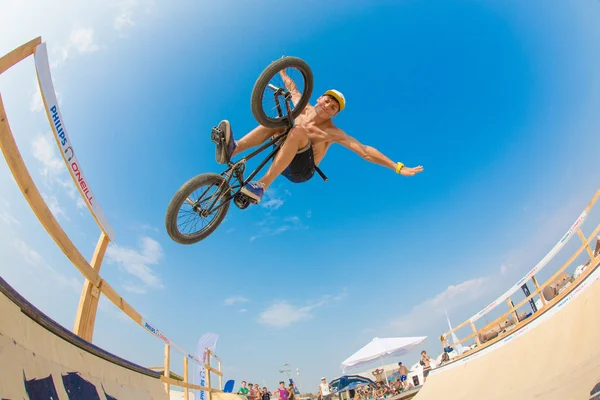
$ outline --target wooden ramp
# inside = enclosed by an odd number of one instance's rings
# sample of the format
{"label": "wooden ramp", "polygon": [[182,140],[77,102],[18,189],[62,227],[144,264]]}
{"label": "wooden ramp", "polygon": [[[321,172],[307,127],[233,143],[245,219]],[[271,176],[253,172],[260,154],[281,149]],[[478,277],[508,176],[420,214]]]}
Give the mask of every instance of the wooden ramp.
{"label": "wooden ramp", "polygon": [[493,345],[465,358],[432,371],[423,387],[414,400],[445,399],[449,400],[470,399],[492,400],[497,399],[592,400],[600,400],[600,279],[600,268],[596,267],[593,273],[562,300],[537,319]]}
{"label": "wooden ramp", "polygon": [[81,339],[46,316],[34,307],[8,285],[1,277],[0,279],[0,399],[51,399],[55,400],[80,399],[99,399],[103,400],[122,399],[169,399],[158,373],[127,361],[107,352],[88,342]]}

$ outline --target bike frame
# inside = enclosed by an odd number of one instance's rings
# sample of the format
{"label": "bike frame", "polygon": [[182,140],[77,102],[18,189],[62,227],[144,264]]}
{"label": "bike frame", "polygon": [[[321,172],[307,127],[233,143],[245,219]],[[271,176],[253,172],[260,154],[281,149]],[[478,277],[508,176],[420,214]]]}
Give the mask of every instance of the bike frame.
{"label": "bike frame", "polygon": [[[207,211],[210,215],[224,205],[228,203],[239,193],[244,185],[251,181],[268,162],[275,157],[280,145],[285,139],[296,122],[291,117],[291,109],[290,105],[291,97],[291,93],[282,88],[278,88],[271,84],[267,86],[274,91],[274,95],[277,111],[280,118],[283,118],[282,108],[279,99],[280,94],[284,96],[288,122],[284,132],[275,137],[273,137],[247,156],[243,157],[237,162],[228,161],[228,168],[223,172],[220,175],[226,178],[226,182],[230,189],[228,194],[219,205],[214,208],[216,202],[222,199],[222,195],[215,196]],[[245,180],[244,175],[246,162],[274,144],[277,145],[268,155],[252,172]],[[221,184],[217,193],[221,193],[223,184]],[[230,184],[233,179],[238,180],[234,185]],[[210,188],[210,187],[199,197],[201,198]]]}

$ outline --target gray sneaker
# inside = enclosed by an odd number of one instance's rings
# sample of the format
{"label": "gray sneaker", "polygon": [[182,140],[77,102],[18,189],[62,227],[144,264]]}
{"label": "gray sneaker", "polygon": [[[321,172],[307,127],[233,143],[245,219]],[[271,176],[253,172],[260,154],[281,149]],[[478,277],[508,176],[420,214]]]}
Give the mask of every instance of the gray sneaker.
{"label": "gray sneaker", "polygon": [[233,152],[237,146],[236,142],[235,142],[229,121],[225,120],[222,120],[217,127],[218,131],[213,130],[212,139],[216,144],[216,161],[221,164],[227,163],[230,159]]}

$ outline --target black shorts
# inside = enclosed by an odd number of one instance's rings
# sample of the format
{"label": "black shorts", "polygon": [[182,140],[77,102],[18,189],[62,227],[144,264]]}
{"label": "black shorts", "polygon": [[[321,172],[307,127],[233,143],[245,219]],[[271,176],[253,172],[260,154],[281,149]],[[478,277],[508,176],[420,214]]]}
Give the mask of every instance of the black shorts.
{"label": "black shorts", "polygon": [[300,183],[305,182],[311,179],[315,172],[315,167],[313,149],[310,143],[304,148],[299,150],[288,167],[281,174],[293,183]]}

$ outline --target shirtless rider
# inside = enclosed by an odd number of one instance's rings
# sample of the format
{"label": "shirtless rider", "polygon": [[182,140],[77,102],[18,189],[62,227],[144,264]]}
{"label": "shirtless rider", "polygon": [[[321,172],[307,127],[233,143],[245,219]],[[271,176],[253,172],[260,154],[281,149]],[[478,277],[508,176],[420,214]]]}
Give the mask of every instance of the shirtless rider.
{"label": "shirtless rider", "polygon": [[[267,189],[280,173],[293,183],[307,182],[314,175],[315,167],[319,165],[331,145],[337,143],[355,152],[365,160],[388,168],[404,176],[412,176],[423,171],[422,165],[414,168],[407,167],[402,163],[393,161],[374,148],[363,144],[334,125],[332,118],[345,108],[346,102],[342,93],[336,90],[328,90],[318,98],[315,106],[308,105],[296,119],[296,124],[289,132],[268,170],[260,180],[248,182],[240,191],[258,203],[259,203]],[[260,125],[237,141],[234,138],[229,120],[222,120],[218,126],[225,138],[225,146],[217,143],[216,158],[218,163],[225,164],[234,156],[248,149],[259,145],[283,132],[285,128],[268,128]],[[294,82],[285,72],[280,72],[287,90],[291,93],[293,103],[297,104],[302,96]]]}

